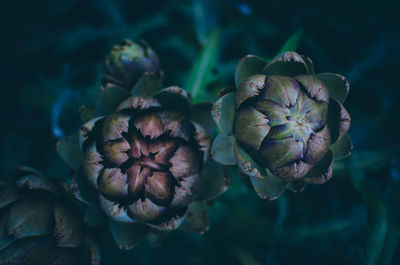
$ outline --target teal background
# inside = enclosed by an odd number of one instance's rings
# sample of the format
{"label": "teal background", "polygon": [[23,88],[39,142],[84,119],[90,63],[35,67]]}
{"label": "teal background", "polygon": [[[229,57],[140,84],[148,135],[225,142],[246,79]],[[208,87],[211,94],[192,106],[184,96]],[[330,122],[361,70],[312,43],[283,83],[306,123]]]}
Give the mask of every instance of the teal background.
{"label": "teal background", "polygon": [[396,1],[246,1],[224,1],[198,0],[168,1],[46,0],[28,1],[19,0],[2,2],[1,81],[1,93],[0,170],[7,171],[20,164],[36,167],[47,175],[58,178],[67,178],[71,172],[55,153],[55,144],[58,138],[77,129],[80,124],[77,108],[83,104],[93,104],[101,80],[100,63],[112,46],[124,38],[145,39],[160,56],[165,75],[165,86],[178,85],[190,90],[192,75],[202,52],[210,52],[215,60],[209,62],[202,75],[202,97],[213,101],[219,88],[232,85],[234,68],[238,60],[246,54],[254,54],[268,59],[273,57],[292,34],[300,34],[297,51],[312,58],[317,72],[337,72],[345,75],[351,83],[350,93],[345,105],[352,117],[351,136],[354,143],[354,151],[351,158],[336,164],[333,179],[324,185],[309,185],[302,194],[287,193],[276,201],[269,202],[258,198],[245,178],[234,177],[231,188],[211,205],[211,229],[203,236],[179,232],[169,234],[160,248],[152,249],[146,241],[138,247],[115,256],[109,249],[104,258],[105,264],[238,264],[247,265],[270,264],[366,264],[393,265],[400,264],[400,247],[398,243],[400,215],[399,112],[400,107],[399,56],[400,39],[398,5]]}

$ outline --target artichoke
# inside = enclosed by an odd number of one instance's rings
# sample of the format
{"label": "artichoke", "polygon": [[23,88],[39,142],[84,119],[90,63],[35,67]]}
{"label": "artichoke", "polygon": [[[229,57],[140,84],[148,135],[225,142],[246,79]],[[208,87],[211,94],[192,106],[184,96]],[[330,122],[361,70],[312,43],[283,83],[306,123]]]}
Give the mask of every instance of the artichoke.
{"label": "artichoke", "polygon": [[285,52],[267,63],[262,59],[253,55],[249,55],[241,59],[236,67],[235,78],[236,88],[221,90],[221,96],[215,103],[212,110],[212,115],[221,132],[213,143],[211,153],[215,161],[225,165],[232,165],[237,164],[242,174],[249,176],[253,186],[260,197],[267,199],[274,199],[280,196],[286,188],[294,192],[302,191],[307,183],[324,183],[332,177],[333,159],[341,159],[349,155],[352,149],[352,144],[347,132],[350,126],[350,115],[342,105],[348,93],[349,83],[342,75],[330,73],[315,74],[311,60],[294,52]]}
{"label": "artichoke", "polygon": [[148,44],[143,41],[139,42],[133,42],[129,40],[125,40],[119,45],[115,45],[103,62],[102,66],[104,75],[103,83],[117,85],[126,89],[131,90],[140,79],[155,78],[161,79],[162,73],[160,62],[158,57]]}
{"label": "artichoke", "polygon": [[[147,235],[154,236],[154,230],[165,231],[175,230],[180,226],[184,229],[201,233],[208,229],[208,218],[206,200],[212,199],[226,190],[229,179],[222,166],[208,159],[211,134],[215,131],[205,117],[212,121],[210,113],[211,104],[203,104],[191,105],[189,98],[185,91],[178,87],[168,87],[152,95],[147,94],[153,87],[149,82],[136,91],[135,96],[118,86],[104,86],[98,95],[96,111],[98,115],[85,123],[77,134],[65,137],[59,141],[58,150],[61,157],[75,170],[76,196],[89,205],[98,205],[109,218],[109,225],[113,236],[119,247],[125,249],[133,247]],[[203,216],[202,222],[198,220],[197,216]]]}
{"label": "artichoke", "polygon": [[0,178],[0,264],[39,264],[43,265],[52,264],[100,264],[97,255],[91,256],[90,251],[96,251],[95,245],[91,245],[91,250],[86,248],[88,241],[90,245],[94,242],[85,240],[85,232],[82,218],[78,206],[67,198],[61,185],[53,180],[45,178],[35,170],[27,167],[18,167],[11,176]]}

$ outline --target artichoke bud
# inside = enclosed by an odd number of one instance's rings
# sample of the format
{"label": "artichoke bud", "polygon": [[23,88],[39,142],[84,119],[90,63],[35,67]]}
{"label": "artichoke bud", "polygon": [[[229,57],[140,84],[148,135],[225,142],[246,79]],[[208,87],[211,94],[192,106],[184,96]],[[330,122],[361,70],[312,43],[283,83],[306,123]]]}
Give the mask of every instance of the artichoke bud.
{"label": "artichoke bud", "polygon": [[125,40],[119,45],[115,45],[103,61],[102,66],[104,76],[103,81],[104,84],[112,84],[131,90],[139,80],[145,73],[155,76],[161,80],[163,75],[159,59],[157,55],[145,41],[135,42],[129,40]]}
{"label": "artichoke bud", "polygon": [[145,223],[150,226],[169,230],[176,229],[189,204],[195,200],[200,190],[201,180],[200,172],[202,168],[210,140],[205,130],[198,124],[191,121],[186,109],[182,111],[166,100],[171,93],[173,99],[186,96],[181,90],[167,88],[159,93],[163,96],[145,97],[133,96],[122,102],[114,113],[83,126],[90,127],[92,133],[82,136],[83,141],[82,145],[84,157],[83,162],[83,168],[89,181],[99,194],[100,204],[107,215],[117,221]]}
{"label": "artichoke bud", "polygon": [[[221,97],[214,105],[213,116],[221,131],[227,136],[225,142],[230,141],[229,137],[235,137],[238,152],[235,153],[236,161],[240,161],[240,165],[246,165],[248,175],[252,178],[263,179],[252,182],[259,195],[264,198],[276,198],[290,182],[322,183],[330,179],[332,172],[332,160],[335,156],[330,149],[332,144],[342,141],[351,141],[345,136],[350,126],[350,115],[342,104],[348,92],[349,85],[346,79],[340,75],[327,73],[319,75],[314,74],[311,60],[294,52],[288,52],[278,56],[268,63],[255,56],[247,56],[240,61],[236,70],[237,89],[228,96]],[[214,142],[213,150],[220,150],[223,143],[220,139]],[[225,103],[233,97],[235,101],[235,107],[226,108],[229,104]],[[217,161],[226,161],[221,154],[213,154]],[[344,152],[350,153],[351,143],[340,145],[350,149]],[[230,123],[225,117],[234,117]],[[229,131],[228,122],[233,129]]]}
{"label": "artichoke bud", "polygon": [[82,257],[86,260],[96,258],[85,251],[84,230],[83,218],[77,205],[68,199],[60,184],[53,180],[44,177],[37,171],[27,167],[17,167],[9,179],[0,183],[0,264],[41,264],[45,265],[56,264],[61,261],[65,264],[83,264]]}

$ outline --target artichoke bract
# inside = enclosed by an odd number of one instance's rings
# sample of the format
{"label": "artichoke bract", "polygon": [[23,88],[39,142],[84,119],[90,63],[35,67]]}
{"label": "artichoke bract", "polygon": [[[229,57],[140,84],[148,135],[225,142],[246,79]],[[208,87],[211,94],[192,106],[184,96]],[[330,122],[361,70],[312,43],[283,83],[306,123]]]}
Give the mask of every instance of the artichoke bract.
{"label": "artichoke bract", "polygon": [[140,79],[152,77],[162,79],[162,72],[160,62],[157,55],[145,41],[135,42],[129,40],[125,40],[119,45],[115,45],[103,62],[102,67],[104,76],[103,81],[104,84],[110,84],[117,85],[126,89],[131,90]]}
{"label": "artichoke bract", "polygon": [[98,256],[91,256],[90,250],[86,248],[85,230],[82,216],[77,205],[64,196],[63,188],[56,182],[43,176],[37,171],[27,167],[17,167],[11,175],[0,179],[0,264],[40,264],[44,265],[63,264],[99,264]]}
{"label": "artichoke bract", "polygon": [[342,159],[349,155],[352,149],[352,144],[347,132],[350,126],[350,115],[342,105],[348,93],[349,83],[342,75],[330,73],[315,74],[311,60],[294,52],[286,52],[276,57],[268,63],[256,56],[249,55],[240,60],[236,68],[235,77],[236,89],[222,91],[222,95],[214,105],[212,111],[212,115],[221,132],[214,141],[211,152],[214,159],[221,164],[230,165],[237,164],[243,175],[248,175],[256,191],[262,198],[275,199],[287,188],[292,191],[297,192],[303,190],[307,183],[320,184],[327,181],[332,177],[333,159]]}

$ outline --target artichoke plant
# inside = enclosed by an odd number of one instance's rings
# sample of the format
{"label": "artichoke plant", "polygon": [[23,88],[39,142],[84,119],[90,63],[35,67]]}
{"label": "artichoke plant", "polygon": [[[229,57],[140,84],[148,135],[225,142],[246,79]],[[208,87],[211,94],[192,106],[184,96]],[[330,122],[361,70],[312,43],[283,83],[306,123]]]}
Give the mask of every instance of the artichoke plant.
{"label": "artichoke plant", "polygon": [[119,45],[115,45],[104,60],[102,66],[104,75],[103,82],[105,84],[113,84],[131,90],[138,81],[152,78],[161,79],[163,75],[159,59],[157,55],[145,41],[136,42],[126,39]]}
{"label": "artichoke plant", "polygon": [[208,229],[208,216],[206,200],[212,199],[226,190],[229,180],[224,168],[213,161],[208,159],[209,155],[210,137],[215,131],[210,112],[212,104],[202,104],[192,105],[189,97],[183,89],[175,86],[161,89],[160,79],[148,78],[144,82],[138,81],[134,84],[130,92],[125,88],[108,83],[100,89],[96,105],[96,116],[88,120],[76,134],[68,136],[60,140],[57,148],[60,155],[75,171],[75,177],[71,189],[76,197],[91,207],[98,207],[108,218],[112,235],[120,248],[124,249],[133,247],[142,239],[146,237],[151,241],[161,233],[157,231],[170,231],[179,228],[202,233]]}
{"label": "artichoke plant", "polygon": [[307,183],[323,183],[331,179],[334,159],[341,159],[349,155],[353,145],[347,132],[350,126],[350,115],[343,106],[349,89],[349,83],[342,75],[330,73],[315,74],[312,61],[308,58],[293,52],[287,52],[279,55],[268,63],[259,57],[249,55],[241,59],[236,67],[235,78],[236,88],[221,90],[221,97],[213,104],[212,115],[221,132],[213,143],[211,153],[215,161],[225,165],[233,165],[237,164],[242,174],[250,177],[251,183],[260,197],[271,200],[279,197],[286,188],[294,192],[302,191]]}
{"label": "artichoke plant", "polygon": [[0,181],[0,264],[42,265],[81,264],[100,264],[96,246],[85,235],[85,230],[83,222],[83,218],[77,205],[65,196],[62,186],[53,180],[44,177],[37,171],[27,167],[19,167],[9,176],[1,176]]}

